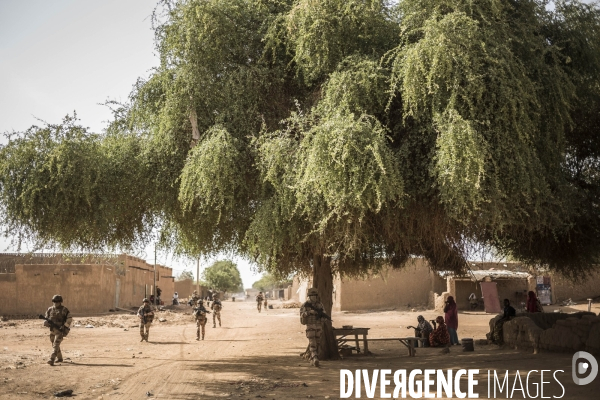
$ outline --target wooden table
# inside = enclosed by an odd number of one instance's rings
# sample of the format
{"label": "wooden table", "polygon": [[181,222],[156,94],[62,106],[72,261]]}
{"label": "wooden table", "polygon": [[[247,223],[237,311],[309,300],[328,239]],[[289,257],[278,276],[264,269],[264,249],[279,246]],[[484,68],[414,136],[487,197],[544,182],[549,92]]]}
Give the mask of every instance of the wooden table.
{"label": "wooden table", "polygon": [[[354,340],[357,353],[361,353],[359,342],[359,335],[362,335],[364,353],[362,354],[369,355],[367,335],[370,328],[354,328],[350,329],[338,328],[333,328],[333,332],[336,338],[336,341],[338,345],[338,349],[349,341]],[[354,338],[349,338],[346,336],[354,336]]]}

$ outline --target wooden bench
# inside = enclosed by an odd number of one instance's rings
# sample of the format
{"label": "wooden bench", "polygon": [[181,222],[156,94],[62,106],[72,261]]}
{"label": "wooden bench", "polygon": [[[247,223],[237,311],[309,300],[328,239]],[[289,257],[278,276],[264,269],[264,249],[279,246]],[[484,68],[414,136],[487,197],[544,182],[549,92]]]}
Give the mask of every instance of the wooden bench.
{"label": "wooden bench", "polygon": [[396,338],[373,338],[368,341],[398,341],[404,345],[408,349],[408,353],[409,357],[414,357],[416,353],[413,343],[416,341],[421,341],[421,342],[425,341],[425,338],[415,337],[400,337]]}

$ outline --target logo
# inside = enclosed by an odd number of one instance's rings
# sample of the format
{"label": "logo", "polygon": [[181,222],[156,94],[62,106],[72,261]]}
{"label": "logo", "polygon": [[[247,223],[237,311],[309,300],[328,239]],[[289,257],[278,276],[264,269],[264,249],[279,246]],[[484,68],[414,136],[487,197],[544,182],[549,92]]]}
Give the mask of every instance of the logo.
{"label": "logo", "polygon": [[[590,383],[595,379],[598,374],[598,364],[596,359],[591,354],[584,351],[580,351],[575,353],[572,359],[572,377],[575,384],[580,385],[586,385]],[[588,373],[587,377],[579,377],[584,375]]]}

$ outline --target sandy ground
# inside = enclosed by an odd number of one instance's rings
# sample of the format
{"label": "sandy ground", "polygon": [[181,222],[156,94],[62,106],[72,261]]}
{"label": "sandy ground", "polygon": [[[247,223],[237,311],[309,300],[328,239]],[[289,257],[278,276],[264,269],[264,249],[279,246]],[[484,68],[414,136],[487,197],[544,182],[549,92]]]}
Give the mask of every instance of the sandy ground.
{"label": "sandy ground", "polygon": [[[588,386],[575,386],[571,377],[571,354],[543,353],[536,355],[511,349],[500,349],[496,346],[476,346],[475,352],[463,352],[460,346],[451,347],[450,354],[442,354],[440,349],[418,349],[416,357],[409,358],[406,349],[397,342],[374,342],[370,343],[371,356],[354,355],[343,360],[322,362],[320,368],[312,367],[298,355],[306,348],[307,341],[298,316],[298,309],[271,309],[258,313],[253,302],[224,302],[222,314],[223,326],[215,328],[207,324],[206,340],[197,342],[190,308],[184,306],[158,313],[150,333],[150,343],[140,343],[136,317],[127,313],[112,313],[100,316],[75,317],[73,330],[61,345],[65,362],[53,367],[46,364],[51,348],[46,329],[40,320],[14,320],[0,323],[0,399],[31,399],[52,398],[53,393],[72,388],[76,399],[273,399],[340,398],[340,369],[391,369],[480,369],[478,392],[480,398],[488,398],[487,370],[509,371],[511,387],[518,369],[523,377],[531,370],[530,382],[540,382],[539,370],[564,370],[556,375],[566,391],[563,399],[600,399],[600,376]],[[412,332],[405,327],[415,323],[418,313],[431,320],[437,315],[432,311],[394,311],[351,313],[333,313],[334,326],[350,325],[371,328],[369,338],[410,336]],[[484,338],[488,328],[489,316],[481,312],[469,313],[459,314],[459,337]],[[545,396],[561,396],[562,388],[546,373]],[[565,312],[583,308],[577,307],[561,307]],[[525,398],[518,390],[512,398]],[[535,387],[530,385],[531,396],[535,395]],[[594,312],[600,312],[600,306],[595,303]],[[497,394],[498,398],[508,398],[505,394]],[[375,397],[380,399],[378,387]]]}

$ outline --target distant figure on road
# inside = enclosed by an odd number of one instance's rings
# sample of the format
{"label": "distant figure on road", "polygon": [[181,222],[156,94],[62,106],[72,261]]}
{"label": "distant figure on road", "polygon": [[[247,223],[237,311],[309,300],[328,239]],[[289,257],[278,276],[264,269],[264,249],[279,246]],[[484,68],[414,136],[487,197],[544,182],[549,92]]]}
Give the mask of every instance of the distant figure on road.
{"label": "distant figure on road", "polygon": [[470,306],[471,310],[474,310],[478,308],[479,307],[477,297],[475,293],[471,293],[468,299],[469,301]]}
{"label": "distant figure on road", "polygon": [[196,340],[200,340],[200,333],[201,335],[201,339],[204,340],[205,334],[205,327],[207,320],[206,314],[211,312],[204,307],[204,301],[200,299],[197,306],[194,310],[193,314],[196,320],[197,330]]}
{"label": "distant figure on road", "polygon": [[263,295],[262,291],[256,296],[257,307],[259,314],[261,311],[262,305],[265,299]]}
{"label": "distant figure on road", "polygon": [[213,311],[213,328],[216,328],[216,320],[217,318],[219,322],[219,326],[221,326],[221,313],[220,313],[223,306],[218,296],[215,294],[213,297],[213,302],[211,306],[211,308]]}
{"label": "distant figure on road", "polygon": [[264,301],[263,306],[264,304],[264,309],[267,310],[268,308],[268,299],[266,295],[265,296]]}
{"label": "distant figure on road", "polygon": [[200,299],[200,296],[198,295],[196,290],[194,290],[191,297],[190,301],[188,304],[193,307],[195,307]]}
{"label": "distant figure on road", "polygon": [[143,305],[139,307],[137,315],[140,319],[140,325],[139,323],[141,339],[140,342],[144,341],[148,342],[149,330],[153,321],[154,317],[154,313],[153,309],[150,304],[149,298],[143,298]]}
{"label": "distant figure on road", "polygon": [[61,295],[54,295],[52,299],[53,305],[46,310],[44,326],[50,328],[50,340],[52,344],[53,351],[47,363],[52,366],[54,366],[55,359],[58,362],[63,362],[63,357],[61,352],[60,345],[64,337],[68,334],[72,320],[72,318],[68,309],[62,305],[63,299]]}
{"label": "distant figure on road", "polygon": [[175,292],[173,296],[172,304],[175,305],[179,305],[179,297],[177,292]]}

